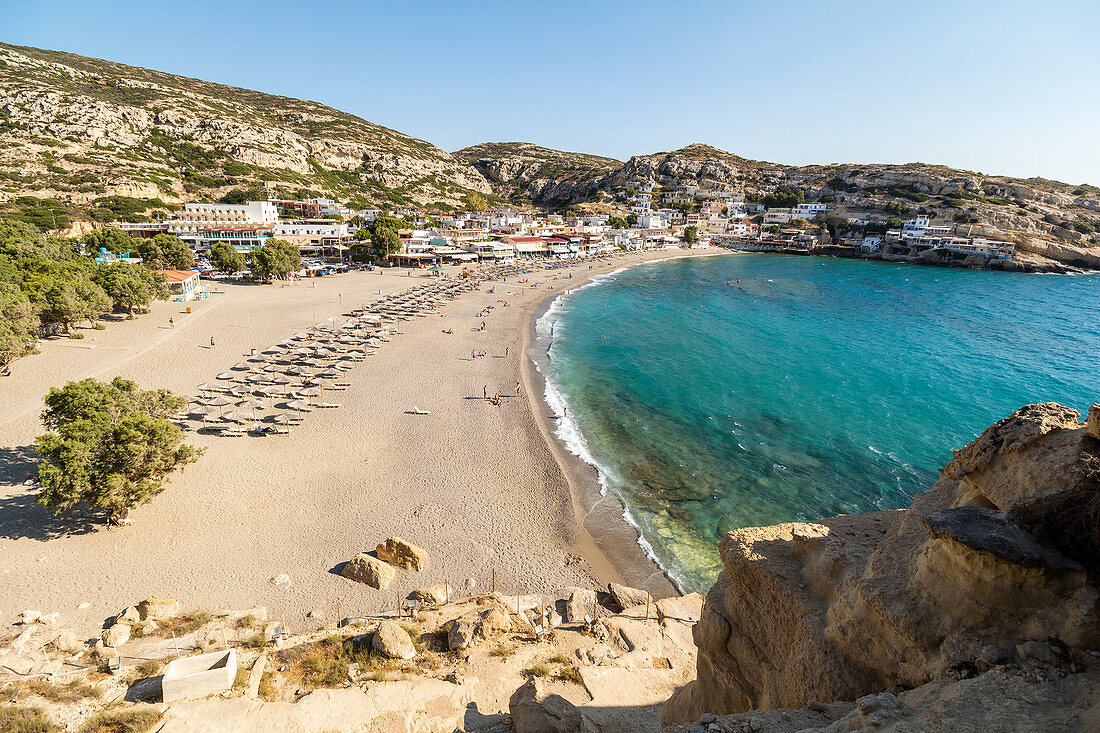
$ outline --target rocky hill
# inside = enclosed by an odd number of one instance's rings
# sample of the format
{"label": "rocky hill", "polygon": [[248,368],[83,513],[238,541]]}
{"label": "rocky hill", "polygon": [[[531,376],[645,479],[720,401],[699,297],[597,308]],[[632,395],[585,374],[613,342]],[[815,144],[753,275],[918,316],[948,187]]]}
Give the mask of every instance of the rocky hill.
{"label": "rocky hill", "polygon": [[476,171],[431,144],[317,103],[261,93],[71,54],[0,44],[0,197],[7,211],[50,220],[88,217],[100,221],[139,215],[183,201],[220,197],[235,187],[249,192],[267,189],[288,196],[328,196],[344,202],[388,204],[457,202],[466,191],[490,192],[485,179]]}
{"label": "rocky hill", "polygon": [[[925,164],[839,164],[796,167],[748,159],[699,143],[674,151],[634,156],[617,168],[595,179],[599,166],[588,166],[579,181],[573,170],[558,177],[536,176],[536,185],[529,185],[525,150],[512,144],[485,144],[466,149],[479,151],[474,166],[493,182],[496,193],[516,200],[515,190],[539,205],[560,208],[594,202],[624,201],[623,195],[633,181],[654,181],[658,192],[686,184],[742,192],[751,200],[786,185],[803,191],[806,200],[828,202],[843,216],[878,219],[926,214],[938,224],[957,224],[961,233],[1013,240],[1025,255],[1080,267],[1100,268],[1100,188],[1088,184],[1072,185],[1041,178],[1023,180]],[[555,152],[538,148],[540,159],[555,160]]]}
{"label": "rocky hill", "polygon": [[563,206],[592,198],[606,177],[621,168],[622,162],[615,159],[586,154],[558,151],[528,143],[512,142],[508,143],[484,143],[459,150],[453,154],[456,159],[473,167],[480,172],[493,187],[494,193],[509,200],[520,203],[533,202],[547,207]]}

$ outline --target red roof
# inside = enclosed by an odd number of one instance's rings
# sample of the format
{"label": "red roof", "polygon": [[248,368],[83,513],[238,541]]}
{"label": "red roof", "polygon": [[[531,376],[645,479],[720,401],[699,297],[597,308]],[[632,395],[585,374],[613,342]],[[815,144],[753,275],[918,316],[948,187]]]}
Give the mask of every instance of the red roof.
{"label": "red roof", "polygon": [[193,277],[197,277],[200,273],[197,271],[168,270],[156,270],[154,271],[164,275],[168,282],[183,282]]}
{"label": "red roof", "polygon": [[508,237],[507,239],[513,243],[540,243],[545,241],[542,237],[535,237]]}

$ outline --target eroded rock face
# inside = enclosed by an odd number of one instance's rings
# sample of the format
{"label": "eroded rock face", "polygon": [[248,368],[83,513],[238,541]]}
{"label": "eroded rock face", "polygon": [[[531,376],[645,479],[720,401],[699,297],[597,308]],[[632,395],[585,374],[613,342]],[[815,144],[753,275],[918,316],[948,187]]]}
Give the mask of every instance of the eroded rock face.
{"label": "eroded rock face", "polygon": [[[802,708],[812,701],[854,700],[897,685],[916,687],[952,670],[1014,659],[1030,640],[1042,644],[1053,638],[1070,649],[1093,649],[1100,645],[1100,595],[1086,557],[1095,563],[1100,551],[1095,509],[1097,500],[1097,443],[1072,409],[1049,403],[1028,406],[994,425],[953,457],[939,482],[904,510],[739,530],[729,533],[719,547],[725,570],[709,592],[693,637],[698,647],[697,680],[667,702],[661,718],[666,724],[689,721],[706,712],[721,714],[786,707]],[[1092,516],[1093,527],[1065,531],[1074,516]]]}

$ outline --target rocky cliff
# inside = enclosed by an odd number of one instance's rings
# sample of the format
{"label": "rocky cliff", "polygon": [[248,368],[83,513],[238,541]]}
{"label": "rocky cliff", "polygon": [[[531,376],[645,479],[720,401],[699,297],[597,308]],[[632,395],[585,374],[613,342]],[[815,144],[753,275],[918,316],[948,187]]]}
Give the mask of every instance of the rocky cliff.
{"label": "rocky cliff", "polygon": [[290,196],[329,196],[341,200],[391,204],[457,202],[466,190],[490,192],[483,176],[431,144],[314,102],[275,96],[76,55],[0,44],[0,198],[9,204],[22,195],[55,200],[56,214],[107,216],[118,203],[112,196],[146,199],[147,208],[205,197],[217,197],[234,187],[252,191],[267,189]]}
{"label": "rocky cliff", "polygon": [[606,177],[621,167],[621,161],[587,154],[563,152],[527,143],[483,143],[452,153],[456,159],[471,166],[481,173],[492,186],[495,194],[519,202],[531,202],[552,208],[589,200],[597,197]]}
{"label": "rocky cliff", "polygon": [[[1091,674],[1083,689],[1096,691],[1100,675],[1100,492],[1100,406],[1093,407],[1086,423],[1075,410],[1050,403],[1027,406],[991,427],[955,455],[936,484],[905,510],[733,531],[720,544],[725,569],[709,593],[694,635],[698,650],[698,680],[678,692],[663,710],[666,725],[709,716],[802,707],[819,725],[787,723],[776,730],[821,728],[849,717],[836,730],[858,729],[870,711],[885,706],[894,722],[915,714],[913,709],[964,694],[944,691],[953,683],[973,678],[972,688],[1004,690],[1024,679],[1052,683],[1075,674]],[[1077,698],[1078,721],[1100,712],[1098,696],[1080,698],[1080,679],[1042,694]],[[914,689],[905,700],[870,698],[833,709],[825,704]],[[725,722],[726,730],[740,730],[753,716],[734,716]]]}

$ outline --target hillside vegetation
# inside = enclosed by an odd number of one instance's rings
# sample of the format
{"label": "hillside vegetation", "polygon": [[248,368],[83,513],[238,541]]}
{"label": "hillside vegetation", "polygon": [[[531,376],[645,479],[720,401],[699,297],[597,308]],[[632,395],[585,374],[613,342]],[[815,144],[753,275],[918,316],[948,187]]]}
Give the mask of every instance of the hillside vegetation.
{"label": "hillside vegetation", "polygon": [[317,103],[267,94],[66,53],[0,44],[0,198],[5,212],[38,224],[62,229],[73,218],[108,221],[142,218],[184,201],[219,198],[234,188],[250,193],[269,191],[287,197],[327,196],[353,204],[453,204],[468,190],[489,193],[489,187],[478,173],[436,146]]}

